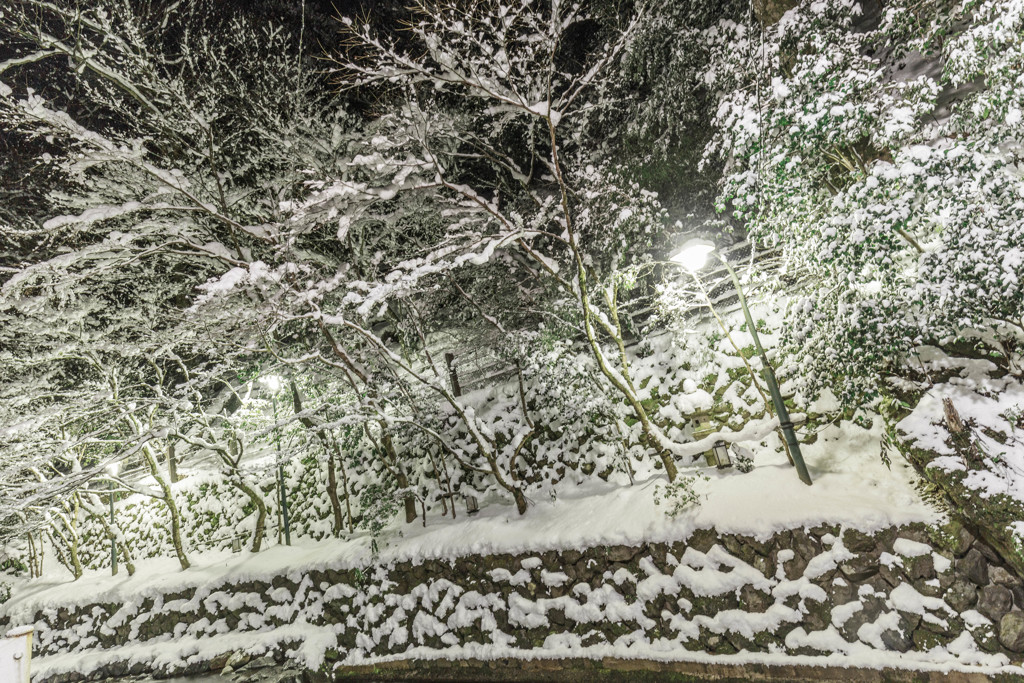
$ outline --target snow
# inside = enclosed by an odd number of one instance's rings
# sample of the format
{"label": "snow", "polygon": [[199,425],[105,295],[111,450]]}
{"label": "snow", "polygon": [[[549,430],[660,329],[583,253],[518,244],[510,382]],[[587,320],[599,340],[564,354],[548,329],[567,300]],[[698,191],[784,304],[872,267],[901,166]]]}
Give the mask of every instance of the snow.
{"label": "snow", "polygon": [[547,587],[557,587],[563,585],[569,581],[569,576],[562,572],[550,572],[542,569],[541,576],[541,580]]}
{"label": "snow", "polygon": [[844,624],[856,613],[864,609],[863,603],[858,600],[854,600],[837,606],[832,609],[831,616],[832,625],[838,628]]}
{"label": "snow", "polygon": [[848,550],[839,542],[833,545],[829,550],[811,559],[805,572],[805,576],[810,579],[814,579],[835,569],[840,563],[845,561],[854,557],[854,554]]}
{"label": "snow", "polygon": [[87,210],[78,215],[57,216],[44,222],[43,230],[50,231],[75,223],[89,223],[96,222],[146,209],[155,209],[166,208],[170,205],[163,204],[151,205],[145,205],[138,202],[128,202],[121,205],[96,207]]}
{"label": "snow", "polygon": [[552,126],[557,126],[561,120],[562,114],[560,111],[552,109],[550,103],[547,101],[540,101],[528,107],[528,110],[538,116],[550,119]]}
{"label": "snow", "polygon": [[[1024,408],[1024,382],[1010,374],[999,377],[995,375],[996,366],[988,360],[954,358],[933,347],[923,347],[919,352],[922,364],[929,373],[954,372],[953,376],[943,383],[929,387],[911,413],[898,423],[897,428],[908,444],[939,454],[928,466],[951,471],[962,471],[966,473],[963,484],[983,498],[1002,495],[1024,503],[1024,443],[1020,429],[1012,423],[1012,417]],[[950,437],[945,422],[943,403],[944,398],[950,399],[965,425],[970,425],[972,436],[986,460],[985,468],[969,469],[947,442]],[[1016,521],[1015,533],[1024,543],[1024,525]],[[995,439],[992,435],[1002,435],[1002,440]]]}
{"label": "snow", "polygon": [[[415,587],[408,596],[395,596],[395,608],[386,620],[384,606],[367,605],[365,615],[371,630],[358,636],[361,649],[370,650],[378,643],[403,645],[426,634],[439,637],[445,650],[411,647],[401,657],[425,658],[536,659],[572,656],[710,662],[898,667],[929,671],[1014,671],[1004,657],[979,652],[972,642],[958,640],[954,649],[901,655],[880,650],[881,634],[899,621],[895,610],[860,628],[861,643],[847,643],[836,629],[864,606],[857,600],[834,608],[830,628],[812,634],[798,627],[785,638],[789,647],[807,645],[834,653],[816,657],[745,653],[719,658],[679,647],[679,643],[698,637],[701,626],[715,633],[735,633],[745,636],[803,620],[801,611],[781,604],[789,594],[802,600],[824,600],[825,594],[807,575],[826,572],[851,555],[835,536],[817,557],[811,558],[807,574],[792,582],[779,575],[773,581],[715,544],[706,553],[688,547],[670,573],[661,572],[648,556],[638,560],[640,577],[620,567],[597,589],[582,583],[560,598],[532,600],[517,594],[508,598],[508,622],[518,628],[548,628],[550,610],[559,610],[577,623],[634,622],[646,629],[654,625],[639,602],[626,601],[621,586],[634,583],[637,597],[675,596],[683,585],[699,596],[722,595],[747,585],[771,592],[776,603],[760,614],[730,608],[711,616],[683,617],[691,606],[685,599],[677,601],[682,613],[671,616],[674,637],[651,638],[642,630],[624,635],[612,644],[584,646],[576,633],[554,633],[545,639],[542,650],[525,652],[517,648],[516,634],[499,630],[491,612],[501,607],[498,596],[464,590],[443,580]],[[581,547],[583,543],[613,545],[640,533],[664,539],[682,539],[717,512],[730,532],[757,535],[762,527],[813,525],[846,513],[859,522],[870,509],[878,526],[934,519],[924,505],[898,506],[892,489],[869,486],[847,498],[850,510],[814,501],[854,489],[849,479],[861,473],[850,463],[850,472],[834,481],[823,473],[812,487],[786,487],[793,471],[781,464],[746,475],[723,474],[708,493],[722,501],[754,500],[761,516],[725,514],[728,508],[701,507],[673,520],[650,506],[650,480],[631,487],[593,485],[576,498],[564,496],[555,502],[540,502],[523,518],[492,504],[475,517],[452,522],[431,520],[426,529],[410,524],[383,549],[379,562],[427,558],[440,542],[444,549],[433,557],[447,557],[487,546],[491,552]],[[293,547],[274,546],[259,554],[210,553],[197,557],[192,571],[178,573],[169,559],[142,560],[136,577],[112,577],[91,571],[81,583],[41,581],[25,586],[2,610],[16,619],[29,617],[40,606],[119,602],[125,605],[121,619],[128,619],[143,596],[181,590],[195,590],[191,601],[217,601],[229,608],[245,604],[266,612],[260,595],[222,591],[223,584],[283,575],[303,580],[295,592],[277,587],[265,597],[282,604],[313,587],[304,573],[312,568],[353,566],[368,559],[364,540],[313,543],[299,538]],[[312,626],[300,619],[296,624],[257,633],[224,633],[224,625],[198,623],[184,626],[173,640],[124,646],[90,655],[89,668],[111,661],[145,662],[152,666],[240,650],[257,656],[282,643],[298,644],[297,663],[317,667],[338,636],[334,626]],[[491,579],[526,586],[535,571],[546,585],[565,585],[569,576],[545,567],[537,555],[522,560],[516,574],[502,568],[490,570]],[[944,604],[903,585],[892,592],[892,609],[926,614]],[[80,653],[39,659],[38,673],[81,669]],[[451,629],[478,624],[488,643],[459,643]],[[320,586],[325,600],[339,595],[360,596],[351,585]],[[806,503],[798,516],[783,500],[799,493]],[[381,661],[397,657],[370,657],[354,649],[346,662]],[[793,557],[791,551],[778,554],[780,565]],[[636,527],[629,521],[636,515],[647,522]],[[763,476],[781,489],[766,487]],[[402,622],[419,605],[415,618]]]}
{"label": "snow", "polygon": [[956,614],[941,598],[923,596],[910,583],[902,583],[890,593],[889,600],[894,608],[901,611],[927,616],[929,611],[945,612],[951,616]]}
{"label": "snow", "polygon": [[902,537],[898,537],[893,544],[893,548],[898,555],[905,557],[916,557],[926,555],[932,553],[932,547],[926,544]]}
{"label": "snow", "polygon": [[296,662],[300,665],[316,669],[323,663],[326,650],[336,646],[338,636],[332,626],[318,627],[303,623],[285,625],[270,631],[221,634],[215,637],[198,637],[190,635],[181,635],[172,640],[158,643],[144,642],[90,652],[87,663],[83,661],[82,653],[69,653],[34,659],[32,669],[34,677],[72,671],[93,670],[114,662],[142,663],[152,667],[178,665],[182,662],[208,660],[225,653],[240,652],[255,656],[265,654],[281,643],[297,643]]}
{"label": "snow", "polygon": [[[634,487],[591,480],[564,492],[554,501],[537,501],[522,518],[511,507],[492,503],[473,516],[453,520],[430,518],[426,525],[395,526],[383,540],[377,562],[418,561],[471,554],[515,553],[686,539],[696,529],[708,528],[765,539],[780,530],[833,522],[869,531],[906,523],[939,521],[938,516],[913,493],[910,473],[897,467],[890,473],[872,453],[865,457],[863,446],[874,444],[876,426],[867,431],[850,425],[845,430],[827,431],[804,450],[815,481],[810,488],[800,482],[783,454],[761,447],[756,468],[750,473],[710,470],[703,504],[671,519],[652,500],[653,485],[664,478],[639,479]],[[281,608],[281,617],[290,617],[291,591],[280,587],[265,597],[250,593],[230,594],[221,586],[280,575],[299,577],[312,568],[347,568],[365,565],[371,558],[367,537],[319,542],[299,537],[292,546],[272,546],[259,553],[210,552],[195,556],[190,571],[180,572],[173,557],[141,560],[135,577],[90,571],[78,582],[50,577],[19,585],[13,598],[0,609],[15,621],[25,621],[46,604],[70,606],[100,602],[126,605],[119,618],[129,620],[143,598],[181,591],[192,591],[191,601],[180,599],[180,610],[202,600],[215,601],[229,608],[247,604],[267,614]],[[634,584],[637,596],[676,595],[681,585],[702,596],[722,595],[748,585],[771,592],[777,600],[788,594],[821,601],[825,593],[805,576],[798,581],[772,580],[716,545],[704,553],[688,547],[669,575],[647,560],[640,563],[641,577],[621,568],[597,590],[580,583],[558,601],[510,599],[509,622],[528,628],[547,625],[547,611],[557,607],[581,623],[603,620],[651,623],[639,603],[628,603],[612,585]],[[222,633],[224,626],[204,623],[183,628],[173,643],[127,646],[97,654],[97,663],[125,656],[130,660],[155,662],[239,649],[259,653],[286,639],[304,642],[299,656],[315,666],[318,646],[336,636],[332,630],[301,623],[259,634]],[[501,633],[488,619],[488,597],[443,584],[413,597],[430,605],[447,603],[434,614],[451,613],[451,623],[419,617],[408,625],[412,633],[438,633],[452,648],[445,656],[524,656],[512,648],[513,635]],[[778,603],[759,615],[729,609],[699,622],[713,631],[747,634],[801,619],[799,612]],[[604,651],[627,657],[666,658],[667,645],[632,634],[611,646],[587,648],[572,638],[554,638],[543,655],[597,656]],[[565,585],[569,578],[534,555],[524,560],[516,573],[500,568],[489,571],[493,580],[523,587],[534,580],[533,571],[548,586]],[[485,646],[458,645],[448,627],[481,620],[493,643]],[[825,573],[852,555],[836,538],[809,566],[808,574]],[[405,643],[411,633],[392,619],[363,636],[369,649],[377,642]],[[66,670],[78,655],[60,655],[43,659],[41,671]],[[911,606],[931,607],[923,597],[904,589],[899,595]],[[357,593],[351,586],[328,586],[322,599]],[[680,638],[694,637],[694,623],[674,618]],[[780,563],[792,558],[791,552],[782,551]],[[679,605],[685,612],[691,605],[680,599]],[[837,652],[851,651],[846,641]],[[266,609],[264,599],[279,604]],[[306,580],[298,591],[312,589]],[[413,647],[408,656],[426,651]]]}
{"label": "snow", "polygon": [[[704,503],[671,519],[653,500],[653,488],[663,477],[640,478],[633,487],[593,480],[564,491],[556,500],[538,501],[521,518],[511,506],[491,503],[476,515],[456,520],[429,518],[426,526],[394,524],[381,543],[379,562],[455,557],[470,554],[517,553],[607,545],[638,545],[645,542],[684,540],[696,529],[715,528],[721,533],[743,534],[764,540],[780,530],[833,523],[871,531],[914,522],[938,523],[939,515],[916,496],[910,471],[895,465],[891,473],[872,452],[864,453],[877,437],[877,426],[867,431],[852,426],[844,431],[822,432],[817,442],[803,449],[815,483],[809,487],[800,482],[783,454],[767,448],[758,452],[758,466],[749,474],[703,468],[711,480],[703,484]],[[273,545],[258,554],[217,551],[194,556],[191,570],[181,573],[174,558],[140,559],[135,577],[110,576],[104,571],[88,571],[82,581],[74,582],[65,574],[17,584],[12,598],[0,611],[22,622],[44,604],[80,605],[95,602],[122,602],[204,586],[211,591],[224,584],[314,568],[363,566],[372,556],[366,535],[343,541],[315,542],[299,536],[291,547]],[[737,568],[729,586],[712,583],[713,570],[736,559],[713,548],[706,555],[691,548],[684,554],[672,580],[685,583],[706,595],[736,588],[749,568]],[[491,571],[493,579],[522,586],[532,580],[529,569],[541,566],[536,557],[515,575],[502,568]],[[837,541],[820,562],[823,570],[846,557],[846,551]],[[665,577],[642,585],[652,592]]]}
{"label": "snow", "polygon": [[890,630],[897,631],[900,625],[900,615],[894,611],[884,613],[873,622],[866,623],[860,626],[857,633],[858,639],[868,644],[877,649],[882,650],[886,649],[885,645],[881,638],[883,633]]}
{"label": "snow", "polygon": [[975,610],[968,610],[960,614],[961,616],[968,627],[973,628],[993,624],[990,620],[979,612]]}

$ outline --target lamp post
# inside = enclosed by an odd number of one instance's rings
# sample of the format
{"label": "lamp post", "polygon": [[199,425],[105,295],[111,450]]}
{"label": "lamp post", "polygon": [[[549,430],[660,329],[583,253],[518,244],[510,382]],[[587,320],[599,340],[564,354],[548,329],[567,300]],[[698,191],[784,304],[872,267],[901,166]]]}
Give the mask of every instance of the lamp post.
{"label": "lamp post", "polygon": [[109,501],[110,525],[111,534],[110,555],[110,562],[112,575],[116,575],[118,571],[117,560],[117,552],[115,527],[114,493],[113,495],[114,483],[113,478],[116,477],[119,469],[119,463],[115,462],[106,466],[105,470],[110,477],[108,484],[109,493],[108,497]]}
{"label": "lamp post", "polygon": [[281,458],[280,435],[276,425],[278,414],[276,395],[281,386],[281,378],[276,376],[269,376],[265,378],[265,385],[270,389],[271,393],[275,426],[274,431],[278,465],[278,474],[279,494],[284,532],[285,544],[290,546],[290,525],[288,504],[286,494],[283,464]]}
{"label": "lamp post", "polygon": [[[731,278],[755,346],[762,363],[762,375],[768,387],[787,444],[799,477],[806,485],[811,485],[812,481],[805,464],[790,416],[784,402],[773,367],[769,362],[765,351],[761,343],[738,277],[734,269],[722,255],[716,252],[716,256],[726,268]],[[693,239],[684,244],[677,252],[670,256],[671,261],[680,265],[696,278],[698,272],[705,264],[708,255],[715,251],[714,243],[701,239]]]}

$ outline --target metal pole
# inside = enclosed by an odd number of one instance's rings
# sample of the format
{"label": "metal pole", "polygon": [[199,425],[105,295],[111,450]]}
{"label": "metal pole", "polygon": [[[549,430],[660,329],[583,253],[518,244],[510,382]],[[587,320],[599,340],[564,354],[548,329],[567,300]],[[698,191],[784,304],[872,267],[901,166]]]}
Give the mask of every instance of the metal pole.
{"label": "metal pole", "polygon": [[[278,472],[280,499],[285,539],[285,544],[290,546],[290,529],[288,503],[286,494],[283,464],[281,460],[280,437],[279,430],[275,424],[275,437],[278,465]],[[275,423],[278,418],[276,395],[272,395],[272,399]]]}
{"label": "metal pole", "polygon": [[110,549],[111,561],[112,575],[116,575],[118,571],[117,562],[117,552],[115,532],[115,513],[114,508],[113,481],[108,481],[108,487],[110,491],[109,496],[111,539],[111,551]]}
{"label": "metal pole", "polygon": [[762,375],[767,385],[780,422],[780,426],[790,450],[800,480],[808,485],[812,484],[811,478],[804,462],[793,424],[780,391],[777,378],[762,346],[745,298],[738,276],[732,267],[723,256],[718,255],[719,260],[724,264],[731,277],[757,352],[762,360]]}

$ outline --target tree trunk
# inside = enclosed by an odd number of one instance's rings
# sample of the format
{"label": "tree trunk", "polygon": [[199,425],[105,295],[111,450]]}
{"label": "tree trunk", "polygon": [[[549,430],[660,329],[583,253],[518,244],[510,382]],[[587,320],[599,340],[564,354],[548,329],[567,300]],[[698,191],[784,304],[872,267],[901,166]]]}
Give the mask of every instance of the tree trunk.
{"label": "tree trunk", "polygon": [[100,522],[108,539],[117,544],[120,559],[122,559],[125,565],[129,576],[134,575],[136,569],[131,555],[128,550],[127,543],[119,536],[116,526],[112,525],[105,514],[97,512],[93,507],[86,505],[86,512],[91,515]]}
{"label": "tree trunk", "polygon": [[27,534],[29,550],[29,560],[30,578],[37,578],[38,575],[37,570],[35,544],[31,531]]}
{"label": "tree trunk", "polygon": [[128,575],[133,576],[136,570],[132,557],[128,550],[127,543],[118,538],[117,543],[120,550],[120,555],[123,557]]}
{"label": "tree trunk", "polygon": [[281,500],[280,477],[275,474],[275,488],[276,492],[275,499],[275,503],[277,527],[277,544],[280,545],[284,542],[284,532]]}
{"label": "tree trunk", "polygon": [[343,525],[341,507],[337,491],[337,479],[335,469],[335,458],[333,453],[329,452],[327,461],[328,487],[328,495],[330,500],[333,516],[332,534],[336,537],[340,536]]}
{"label": "tree trunk", "polygon": [[164,490],[165,502],[171,517],[171,522],[172,542],[182,570],[186,570],[190,568],[190,563],[185,553],[181,537],[181,523],[180,514],[175,503],[169,486],[161,487]]}
{"label": "tree trunk", "polygon": [[[74,580],[78,579],[82,576],[83,571],[74,542],[70,540],[51,522],[48,533],[58,561],[73,574]],[[61,548],[62,544],[68,553],[66,556]]]}
{"label": "tree trunk", "polygon": [[58,563],[70,572],[72,571],[69,563],[66,558],[64,553],[57,541],[52,530],[52,523],[49,529],[40,533],[40,546],[44,544],[44,539],[48,538],[54,551],[54,557]]}
{"label": "tree trunk", "polygon": [[75,507],[65,502],[60,505],[64,508],[65,516],[58,516],[62,526],[66,529],[69,535],[65,534],[52,519],[49,523],[49,534],[59,561],[73,574],[75,580],[81,577],[83,572],[78,550],[78,537],[76,529]]}
{"label": "tree trunk", "polygon": [[[410,493],[404,493],[404,500],[405,520],[407,524],[415,521],[418,516],[415,503],[415,499]],[[407,476],[402,469],[398,469],[396,473],[396,480],[400,489],[407,489],[409,485],[409,481]]]}
{"label": "tree trunk", "polygon": [[[382,441],[386,455],[392,462],[395,470],[396,480],[399,488],[406,489],[409,485],[409,481],[407,476],[398,459],[397,452],[390,434],[386,430],[386,426],[381,423],[382,433]],[[406,523],[411,523],[415,521],[418,515],[416,509],[415,500],[411,494],[405,493],[404,500],[405,517]]]}
{"label": "tree trunk", "polygon": [[244,482],[239,473],[235,473],[230,478],[231,484],[248,497],[256,507],[257,513],[253,542],[252,541],[251,552],[256,553],[260,551],[265,528],[267,512],[267,507],[261,495],[259,495],[258,491]]}
{"label": "tree trunk", "polygon": [[181,537],[181,520],[179,511],[174,501],[171,488],[158,469],[158,465],[150,449],[147,444],[142,450],[149,466],[152,475],[163,493],[162,499],[170,514],[172,543],[178,560],[182,570],[190,569],[190,563],[185,552]]}
{"label": "tree trunk", "polygon": [[348,529],[350,533],[354,531],[354,522],[351,508],[350,493],[348,483],[347,470],[345,466],[343,458],[339,456],[339,465],[341,470],[343,491],[345,498],[345,503]]}
{"label": "tree trunk", "polygon": [[78,518],[79,510],[79,502],[78,495],[74,494],[74,503],[69,512],[70,522],[69,529],[70,537],[69,541],[70,545],[69,550],[71,561],[74,568],[75,578],[80,578],[83,573],[79,550]]}
{"label": "tree trunk", "polygon": [[[452,489],[450,477],[447,468],[444,464],[443,452],[438,454],[436,462],[434,456],[430,455],[431,463],[434,470],[439,490],[442,494],[439,498],[442,504],[442,516],[446,515],[448,511],[448,504],[451,504],[452,519],[456,519],[455,504],[455,495]],[[444,473],[445,480],[443,483],[441,477]]]}
{"label": "tree trunk", "polygon": [[[673,455],[668,450],[659,450],[659,456],[666,472],[669,482],[674,482],[678,474],[678,470]],[[649,440],[654,443],[656,448],[658,440],[653,437],[649,432],[645,432],[648,436]]]}
{"label": "tree trunk", "polygon": [[673,482],[677,476],[678,472],[673,456],[662,441],[635,391],[631,390],[628,376],[624,377],[619,373],[612,370],[601,348],[592,323],[588,296],[585,289],[585,274],[580,265],[582,301],[584,309],[584,327],[592,354],[596,361],[601,372],[626,399],[640,423],[647,446],[656,450],[666,472],[669,482]]}
{"label": "tree trunk", "polygon": [[44,555],[43,532],[39,533],[38,543],[30,530],[28,536],[30,551],[30,557],[32,564],[30,574],[30,578],[39,578],[42,576]]}
{"label": "tree trunk", "polygon": [[173,484],[178,482],[179,480],[177,469],[177,461],[174,441],[170,441],[168,445],[167,458],[170,482]]}
{"label": "tree trunk", "polygon": [[190,563],[185,553],[181,537],[181,523],[180,514],[175,503],[169,486],[163,487],[166,498],[165,503],[171,515],[171,522],[172,540],[178,560],[182,570],[186,570],[190,568]]}
{"label": "tree trunk", "polygon": [[[337,443],[330,440],[325,430],[316,426],[312,419],[300,416],[299,421],[308,429],[313,431],[328,454],[327,469],[328,478],[327,487],[328,496],[331,504],[333,517],[332,533],[335,537],[339,536],[342,529],[342,515],[340,501],[337,492],[337,481],[335,469],[335,454],[338,450]],[[293,400],[293,406],[296,414],[301,413],[303,409],[301,396],[296,383],[292,380],[291,385]],[[346,505],[348,503],[346,491]],[[340,457],[340,451],[336,453]]]}
{"label": "tree trunk", "polygon": [[456,367],[455,366],[455,357],[453,353],[447,352],[444,356],[445,363],[448,371],[453,395],[457,397],[461,396],[462,391]]}
{"label": "tree trunk", "polygon": [[517,487],[513,487],[512,492],[516,504],[517,510],[520,515],[524,515],[527,510],[528,506],[526,498],[521,489]]}

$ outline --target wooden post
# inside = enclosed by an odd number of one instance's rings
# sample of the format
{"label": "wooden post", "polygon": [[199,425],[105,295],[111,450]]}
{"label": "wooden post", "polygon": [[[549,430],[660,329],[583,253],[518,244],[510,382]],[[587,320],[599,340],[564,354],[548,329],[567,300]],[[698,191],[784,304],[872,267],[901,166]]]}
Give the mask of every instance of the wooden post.
{"label": "wooden post", "polygon": [[167,457],[170,480],[171,483],[177,483],[179,480],[177,469],[178,462],[176,456],[175,443],[171,440],[168,444],[167,453]]}
{"label": "wooden post", "polygon": [[946,397],[942,399],[946,424],[948,429],[953,435],[958,436],[964,433],[966,429],[957,411],[950,398]]}
{"label": "wooden post", "polygon": [[946,397],[942,398],[944,416],[947,428],[952,437],[954,446],[967,466],[975,468],[982,468],[984,463],[978,448],[972,437],[970,428],[964,423],[950,398]]}
{"label": "wooden post", "polygon": [[10,631],[4,637],[0,638],[0,679],[7,683],[29,683],[32,647],[33,626],[23,626]]}
{"label": "wooden post", "polygon": [[458,376],[455,365],[455,358],[454,354],[450,352],[446,352],[444,356],[450,379],[453,395],[457,397],[461,396],[462,392]]}

